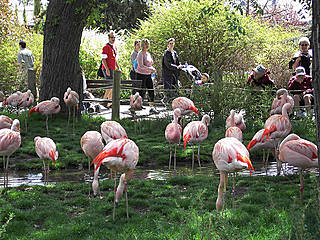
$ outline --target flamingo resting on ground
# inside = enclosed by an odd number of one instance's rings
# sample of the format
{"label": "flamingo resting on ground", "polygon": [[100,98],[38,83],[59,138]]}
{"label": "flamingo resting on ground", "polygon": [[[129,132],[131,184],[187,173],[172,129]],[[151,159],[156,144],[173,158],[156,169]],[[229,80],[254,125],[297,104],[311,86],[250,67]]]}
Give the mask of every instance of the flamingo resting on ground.
{"label": "flamingo resting on ground", "polygon": [[210,123],[210,118],[208,115],[204,115],[201,121],[193,121],[187,124],[183,131],[184,147],[186,150],[186,146],[188,142],[192,144],[192,172],[194,168],[194,144],[198,142],[198,153],[197,157],[200,169],[201,171],[200,156],[200,143],[206,139],[208,135],[208,127]]}
{"label": "flamingo resting on ground", "polygon": [[[95,158],[103,149],[104,148],[103,139],[100,133],[96,131],[88,131],[81,137],[80,144],[82,149],[85,154],[88,158],[88,170],[89,180],[90,178],[90,157],[91,159],[95,159]],[[89,194],[88,194],[90,197],[90,184],[88,184],[89,190]],[[97,192],[94,192],[94,196],[96,196]]]}
{"label": "flamingo resting on ground", "polygon": [[[220,173],[220,181],[218,189],[218,197],[216,202],[216,206],[217,212],[224,208],[225,197],[226,189],[228,181],[228,173],[235,173],[241,170],[246,167],[248,167],[250,171],[250,176],[252,170],[254,171],[252,164],[249,158],[249,153],[245,146],[237,139],[233,137],[228,137],[220,140],[215,144],[212,154],[212,157],[215,164]],[[234,194],[235,182],[233,182],[233,187],[232,189]]]}
{"label": "flamingo resting on ground", "polygon": [[143,102],[142,98],[139,94],[139,92],[134,93],[136,94],[130,96],[130,109],[129,109],[133,116],[134,124],[135,134],[136,132],[136,111],[142,110],[143,108],[142,104]]}
{"label": "flamingo resting on ground", "polygon": [[[8,170],[9,158],[19,147],[21,143],[20,128],[20,123],[18,119],[15,119],[12,124],[11,129],[9,129],[5,128],[0,130],[0,154],[3,158],[4,178],[4,187],[5,189],[8,185],[9,180],[8,179]],[[7,156],[7,161],[6,159]]]}
{"label": "flamingo resting on ground", "polygon": [[93,189],[95,192],[98,187],[98,175],[99,169],[102,163],[112,170],[116,172],[125,172],[121,175],[118,189],[116,186],[116,177],[115,180],[115,195],[113,215],[113,221],[115,218],[115,209],[118,204],[120,198],[123,193],[123,190],[125,190],[126,200],[126,204],[127,218],[129,218],[128,209],[127,186],[127,182],[132,176],[139,157],[139,149],[135,143],[131,140],[126,138],[127,139],[119,139],[109,142],[93,161],[91,164],[95,164],[95,171],[93,185]]}
{"label": "flamingo resting on ground", "polygon": [[11,128],[13,121],[11,118],[5,115],[0,115],[0,129],[5,129],[3,128],[11,129]]}
{"label": "flamingo resting on ground", "polygon": [[[263,140],[266,135],[266,141],[270,138],[275,140],[276,145],[275,150],[275,154],[277,162],[277,173],[279,176],[281,168],[281,163],[278,158],[277,149],[278,144],[281,140],[281,139],[285,137],[290,133],[291,129],[291,124],[289,119],[288,112],[291,107],[291,103],[285,103],[282,109],[282,114],[276,114],[269,117],[266,121],[264,127],[264,131],[261,137]],[[250,142],[248,146],[249,151],[253,145],[254,144]]]}
{"label": "flamingo resting on ground", "polygon": [[56,145],[52,139],[45,137],[42,138],[38,136],[34,138],[35,148],[35,150],[40,159],[44,160],[43,161],[44,173],[44,183],[46,184],[48,183],[49,167],[49,161],[46,167],[45,159],[52,159],[54,165],[55,163],[55,162],[58,158],[58,152],[56,149]]}
{"label": "flamingo resting on ground", "polygon": [[[230,121],[230,126],[226,131],[225,137],[233,137],[237,138],[240,142],[242,142],[243,136],[241,129],[235,125],[235,111],[233,110],[231,110]],[[241,126],[241,125],[242,124],[238,125]]]}
{"label": "flamingo resting on ground", "polygon": [[70,89],[72,88],[68,87],[66,92],[64,94],[64,101],[68,108],[68,122],[67,126],[66,135],[68,135],[69,121],[70,123],[71,113],[71,106],[73,109],[73,135],[75,135],[74,130],[74,125],[76,110],[77,109],[79,108],[79,97],[78,93]]}
{"label": "flamingo resting on ground", "polygon": [[[229,115],[226,120],[226,129],[230,128],[231,126],[235,126],[241,129],[241,131],[244,131],[246,127],[245,122],[243,118],[245,114],[245,112],[246,111],[242,110],[238,113],[237,114],[235,110],[231,110]],[[232,122],[233,120],[233,124]]]}
{"label": "flamingo resting on ground", "polygon": [[3,106],[11,106],[18,109],[18,105],[20,101],[22,96],[21,97],[22,93],[19,91],[16,92],[12,94],[6,99],[3,102]]}
{"label": "flamingo resting on ground", "polygon": [[291,104],[291,106],[288,111],[289,114],[292,113],[292,110],[294,106],[294,101],[292,97],[288,95],[288,93],[287,89],[283,88],[280,89],[276,91],[276,97],[273,101],[271,108],[270,115],[279,114],[283,113],[282,112],[282,109],[284,105],[284,104],[289,103]]}
{"label": "flamingo resting on ground", "polygon": [[19,107],[24,109],[24,118],[26,133],[27,131],[27,123],[26,112],[26,108],[28,108],[32,106],[34,102],[34,97],[31,91],[32,90],[27,90],[27,91],[21,94],[21,98],[18,104]]}
{"label": "flamingo resting on ground", "polygon": [[112,140],[124,138],[127,138],[127,134],[124,128],[118,122],[114,121],[106,121],[101,124],[101,132],[102,136],[106,143],[107,144]]}
{"label": "flamingo resting on ground", "polygon": [[59,104],[60,102],[59,98],[55,97],[52,97],[51,100],[48,100],[40,102],[37,106],[33,107],[29,112],[29,116],[34,112],[38,112],[46,116],[46,126],[47,136],[49,135],[48,126],[48,116],[50,115],[59,113],[61,108]]}
{"label": "flamingo resting on ground", "polygon": [[280,161],[285,162],[291,165],[295,166],[299,168],[300,182],[300,204],[302,204],[304,183],[303,178],[303,170],[307,168],[318,168],[318,151],[317,146],[313,143],[307,140],[301,138],[295,134],[290,134],[282,141],[279,147],[279,157]]}
{"label": "flamingo resting on ground", "polygon": [[172,142],[175,146],[174,159],[174,170],[176,170],[176,148],[177,144],[179,144],[181,138],[182,128],[178,123],[178,119],[181,115],[181,112],[179,108],[178,108],[173,111],[174,116],[174,119],[172,123],[168,124],[165,130],[165,137],[168,142],[169,142],[170,148],[169,168],[170,170],[171,165],[172,149],[171,144]]}
{"label": "flamingo resting on ground", "polygon": [[262,137],[263,133],[264,133],[265,129],[262,129],[257,132],[249,143],[247,147],[248,150],[251,151],[257,149],[262,149],[263,151],[263,162],[266,172],[266,176],[267,174],[267,167],[269,155],[269,151],[267,154],[267,156],[265,156],[265,150],[267,151],[272,150],[273,155],[275,156],[275,149],[277,148],[278,142],[279,139],[275,138],[267,138],[267,136]]}

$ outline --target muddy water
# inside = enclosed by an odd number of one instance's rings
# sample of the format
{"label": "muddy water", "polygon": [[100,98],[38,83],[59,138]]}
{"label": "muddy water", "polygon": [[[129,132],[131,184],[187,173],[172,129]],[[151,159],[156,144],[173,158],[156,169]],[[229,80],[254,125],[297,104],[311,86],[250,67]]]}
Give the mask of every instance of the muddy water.
{"label": "muddy water", "polygon": [[[193,174],[190,165],[178,165],[176,172],[171,169],[169,170],[167,166],[160,169],[141,167],[137,166],[134,176],[134,179],[146,179],[163,181],[170,177],[177,176],[203,175],[208,176],[218,176],[218,171],[212,163],[201,167],[201,172],[199,168],[195,168]],[[61,170],[57,171],[51,171],[48,180],[49,184],[54,184],[67,181],[73,183],[92,182],[93,178],[88,176],[87,171],[81,170],[82,171],[72,170]],[[23,171],[9,171],[9,187],[17,187],[24,184],[27,185],[44,185],[43,178],[43,173],[38,171],[34,172],[30,171],[29,172]],[[255,171],[251,176],[266,176],[266,171],[262,163],[255,163],[254,164]],[[283,170],[281,171],[281,175],[289,175],[298,173],[298,168],[283,164]],[[269,162],[267,169],[267,176],[275,176],[277,173],[276,166],[276,162]],[[109,179],[109,171],[105,168],[99,176],[100,181]],[[247,169],[237,174],[250,176],[250,172]],[[0,187],[3,187],[3,174],[0,174]],[[318,169],[311,169],[310,171],[318,174]]]}

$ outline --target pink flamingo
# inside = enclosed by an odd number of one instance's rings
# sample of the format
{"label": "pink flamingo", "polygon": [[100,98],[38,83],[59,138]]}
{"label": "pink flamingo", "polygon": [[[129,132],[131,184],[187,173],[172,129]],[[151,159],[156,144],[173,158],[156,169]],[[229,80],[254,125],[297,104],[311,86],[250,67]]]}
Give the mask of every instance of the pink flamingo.
{"label": "pink flamingo", "polygon": [[[81,137],[80,144],[82,149],[88,159],[88,174],[90,179],[90,158],[93,159],[102,151],[104,146],[103,141],[103,139],[100,133],[96,131],[88,131]],[[90,195],[90,184],[88,184],[89,190],[89,197]],[[96,194],[98,193],[94,192],[94,196],[96,196]]]}
{"label": "pink flamingo", "polygon": [[52,97],[51,100],[48,100],[40,102],[37,106],[33,107],[29,112],[29,116],[34,112],[38,112],[46,116],[46,126],[47,136],[49,135],[48,126],[48,116],[50,115],[59,113],[61,108],[59,104],[60,102],[59,98],[55,97]]}
{"label": "pink flamingo", "polygon": [[75,135],[74,130],[74,123],[76,111],[79,107],[79,97],[78,93],[70,89],[72,88],[68,87],[66,92],[64,94],[64,101],[68,108],[68,121],[66,133],[68,136],[69,121],[70,123],[71,113],[71,106],[73,109],[73,135]]}
{"label": "pink flamingo", "polygon": [[118,189],[116,186],[116,177],[115,180],[115,195],[113,215],[113,221],[115,218],[115,209],[118,204],[120,198],[123,193],[123,190],[125,190],[126,200],[126,204],[127,218],[129,218],[128,209],[127,184],[127,182],[132,176],[139,157],[139,149],[135,143],[131,140],[126,138],[127,139],[119,139],[109,142],[93,161],[91,164],[95,164],[95,169],[93,189],[94,188],[98,187],[98,175],[99,169],[102,163],[106,165],[110,169],[116,172],[125,172],[121,175]]}
{"label": "pink flamingo", "polygon": [[124,138],[127,138],[127,134],[125,130],[118,122],[114,121],[106,121],[101,124],[101,132],[102,136],[106,143],[107,144],[112,140]]}
{"label": "pink flamingo", "polygon": [[242,110],[238,113],[235,112],[235,110],[231,110],[229,115],[226,120],[226,129],[227,129],[232,126],[231,121],[231,119],[234,119],[234,125],[239,128],[243,131],[244,131],[246,127],[245,122],[243,118],[243,117],[246,111]]}
{"label": "pink flamingo", "polygon": [[172,102],[172,108],[173,110],[177,108],[179,108],[181,112],[181,115],[185,115],[191,113],[191,112],[195,112],[198,116],[198,111],[193,102],[193,101],[185,97],[177,97],[179,98],[175,98]]}
{"label": "pink flamingo", "polygon": [[[237,139],[232,137],[228,137],[220,140],[215,144],[212,154],[212,157],[215,164],[220,173],[220,181],[218,189],[218,197],[216,202],[216,206],[217,212],[224,208],[225,197],[226,189],[228,181],[228,173],[235,173],[241,170],[246,167],[248,167],[250,171],[251,176],[251,170],[255,171],[254,170],[252,164],[249,158],[249,153],[245,146]],[[235,178],[234,180],[232,189],[234,194],[235,184]],[[234,196],[233,198],[233,207],[234,205]]]}
{"label": "pink flamingo", "polygon": [[130,109],[129,109],[133,116],[134,121],[134,125],[135,131],[136,133],[136,111],[142,110],[143,108],[142,104],[143,102],[142,98],[139,94],[139,92],[134,93],[136,94],[130,96]]}
{"label": "pink flamingo", "polygon": [[[20,101],[22,96],[21,97],[22,93],[19,91],[16,92],[12,94],[6,99],[3,102],[3,106],[11,106],[18,109],[18,105]],[[18,113],[19,115],[19,112]]]}
{"label": "pink flamingo", "polygon": [[[3,158],[4,176],[4,187],[5,189],[8,185],[9,180],[8,175],[8,170],[9,158],[19,147],[21,143],[20,128],[20,123],[18,119],[15,119],[12,124],[11,129],[9,129],[5,128],[0,130],[0,154]],[[6,162],[6,158],[7,156],[7,160]]]}
{"label": "pink flamingo", "polygon": [[[21,94],[21,98],[18,104],[18,106],[24,109],[28,108],[32,106],[34,102],[34,97],[31,91],[32,90],[27,90],[27,91]],[[24,111],[24,119],[26,131],[27,133],[27,126],[26,111]]]}
{"label": "pink flamingo", "polygon": [[307,168],[318,168],[318,151],[317,146],[313,143],[307,140],[301,138],[295,134],[290,134],[282,141],[279,147],[279,157],[280,161],[285,162],[289,164],[294,166],[299,167],[300,183],[300,203],[302,206],[303,194],[304,183],[303,174],[303,170]]}
{"label": "pink flamingo", "polygon": [[179,143],[181,138],[182,128],[178,123],[178,119],[181,115],[181,112],[179,108],[176,108],[173,113],[174,115],[174,119],[172,123],[168,124],[165,130],[165,137],[168,142],[169,142],[170,148],[169,168],[170,170],[171,165],[172,149],[171,144],[172,142],[175,146],[174,159],[174,170],[176,170],[176,147],[178,143]]}
{"label": "pink flamingo", "polygon": [[267,140],[267,136],[262,137],[263,133],[264,133],[265,129],[260,129],[254,136],[247,146],[247,149],[250,151],[257,149],[262,149],[263,151],[263,162],[266,172],[266,176],[267,174],[267,163],[268,165],[269,151],[267,155],[266,157],[265,155],[265,150],[272,150],[273,155],[275,156],[275,150],[278,144],[279,139],[275,139],[269,138]]}
{"label": "pink flamingo", "polygon": [[[277,162],[277,173],[280,174],[281,164],[277,156],[277,146],[281,139],[289,134],[291,130],[291,124],[289,119],[288,112],[291,106],[291,104],[289,103],[285,103],[282,109],[282,114],[276,114],[271,116],[266,120],[263,133],[262,133],[260,141],[264,139],[265,136],[267,141],[270,137],[270,139],[274,139],[276,145],[275,150],[275,154]],[[256,144],[255,141],[251,141],[248,145],[249,150]]]}
{"label": "pink flamingo", "polygon": [[243,136],[241,129],[239,127],[235,126],[235,111],[233,110],[231,111],[230,120],[230,124],[231,124],[229,128],[226,131],[225,137],[233,137],[237,138],[240,142],[242,142]]}
{"label": "pink flamingo", "polygon": [[56,145],[52,139],[45,137],[42,138],[38,136],[34,138],[35,148],[35,150],[40,159],[44,160],[43,161],[44,171],[44,183],[46,184],[48,183],[49,167],[49,161],[47,166],[46,167],[45,159],[52,159],[54,165],[55,163],[55,162],[58,158],[58,152],[56,149]]}
{"label": "pink flamingo", "polygon": [[186,150],[186,145],[189,141],[192,145],[192,172],[194,168],[194,144],[198,142],[198,153],[197,157],[200,169],[201,171],[200,156],[200,143],[206,139],[208,135],[208,127],[210,123],[210,118],[208,115],[204,115],[201,121],[193,121],[187,124],[187,125],[183,131],[184,147]]}
{"label": "pink flamingo", "polygon": [[288,95],[288,93],[287,89],[282,88],[276,91],[276,97],[273,101],[271,108],[270,115],[279,114],[283,113],[282,112],[282,109],[284,105],[284,104],[289,103],[291,104],[291,106],[288,111],[290,113],[292,113],[292,110],[294,105],[294,101],[292,97]]}
{"label": "pink flamingo", "polygon": [[3,128],[11,129],[11,128],[13,121],[11,118],[5,115],[0,115],[0,129],[5,129]]}

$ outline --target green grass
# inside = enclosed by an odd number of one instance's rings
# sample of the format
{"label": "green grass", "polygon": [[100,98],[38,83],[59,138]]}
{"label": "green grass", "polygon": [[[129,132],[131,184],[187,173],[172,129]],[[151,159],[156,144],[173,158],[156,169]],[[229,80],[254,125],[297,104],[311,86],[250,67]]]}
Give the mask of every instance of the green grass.
{"label": "green grass", "polygon": [[146,180],[136,180],[130,181],[128,187],[129,209],[130,220],[126,220],[125,203],[124,197],[120,200],[116,215],[116,222],[112,220],[113,199],[114,195],[112,181],[101,181],[101,188],[103,199],[96,198],[92,199],[87,198],[87,184],[80,184],[60,183],[53,186],[22,186],[1,192],[1,201],[0,220],[4,224],[11,214],[12,218],[6,226],[6,230],[3,234],[3,239],[134,239],[319,239],[320,233],[318,226],[320,222],[319,213],[319,204],[317,197],[319,188],[313,175],[306,175],[305,181],[304,204],[302,208],[299,204],[298,176],[276,177],[238,177],[235,195],[235,209],[232,210],[231,183],[228,185],[226,207],[222,215],[215,212],[215,204],[219,180],[217,176],[201,176],[179,176],[170,178],[166,181]]}

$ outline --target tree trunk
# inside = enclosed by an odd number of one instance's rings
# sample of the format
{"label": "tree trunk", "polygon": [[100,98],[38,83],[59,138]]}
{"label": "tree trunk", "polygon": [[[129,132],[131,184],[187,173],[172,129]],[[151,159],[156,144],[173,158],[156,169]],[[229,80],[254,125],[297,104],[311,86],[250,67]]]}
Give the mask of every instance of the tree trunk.
{"label": "tree trunk", "polygon": [[42,71],[40,79],[40,101],[47,100],[54,96],[60,98],[61,112],[66,112],[66,106],[63,101],[63,96],[68,87],[75,91],[82,97],[83,86],[83,82],[79,60],[79,52],[83,28],[85,27],[87,18],[92,8],[95,1],[89,0],[77,0],[73,1],[57,0],[50,0],[48,6],[45,26],[44,31],[44,41],[43,58]]}
{"label": "tree trunk", "polygon": [[[320,150],[320,96],[320,51],[320,40],[319,36],[320,32],[320,5],[319,0],[315,0],[313,1],[312,2],[312,28],[313,50],[312,72],[313,80],[314,91],[315,103],[315,109],[317,137],[318,155],[319,160]],[[320,161],[318,161],[319,167],[320,169]]]}

